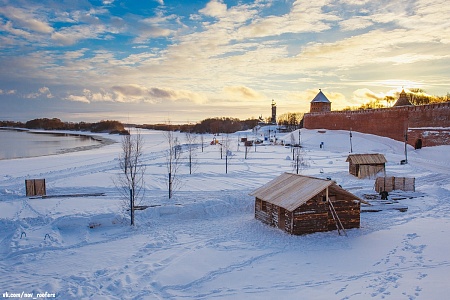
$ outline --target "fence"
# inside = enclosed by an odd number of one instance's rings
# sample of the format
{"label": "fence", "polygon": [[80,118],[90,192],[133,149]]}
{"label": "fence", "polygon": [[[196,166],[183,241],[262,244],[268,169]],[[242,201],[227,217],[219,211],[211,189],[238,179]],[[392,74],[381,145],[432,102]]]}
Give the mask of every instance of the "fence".
{"label": "fence", "polygon": [[378,193],[379,192],[385,191],[390,192],[394,190],[411,191],[415,191],[415,178],[399,177],[377,177],[375,183],[375,189]]}
{"label": "fence", "polygon": [[46,195],[46,188],[45,179],[28,179],[30,180],[25,180],[26,194],[26,196],[41,196]]}

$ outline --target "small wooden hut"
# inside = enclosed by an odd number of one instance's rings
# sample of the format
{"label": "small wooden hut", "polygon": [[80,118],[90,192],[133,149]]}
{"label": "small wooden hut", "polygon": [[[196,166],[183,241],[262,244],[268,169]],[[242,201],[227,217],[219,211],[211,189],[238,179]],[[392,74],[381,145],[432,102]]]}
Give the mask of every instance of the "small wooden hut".
{"label": "small wooden hut", "polygon": [[359,228],[360,224],[360,202],[365,202],[339,186],[334,181],[288,173],[284,173],[251,193],[250,195],[255,196],[255,218],[267,224],[274,226],[291,234],[298,235],[317,232],[348,229],[353,228]]}
{"label": "small wooden hut", "polygon": [[381,172],[385,172],[385,164],[387,161],[383,154],[350,154],[347,158],[346,162],[349,162],[349,173],[359,178],[364,178],[368,177],[371,178],[375,178],[377,174]]}

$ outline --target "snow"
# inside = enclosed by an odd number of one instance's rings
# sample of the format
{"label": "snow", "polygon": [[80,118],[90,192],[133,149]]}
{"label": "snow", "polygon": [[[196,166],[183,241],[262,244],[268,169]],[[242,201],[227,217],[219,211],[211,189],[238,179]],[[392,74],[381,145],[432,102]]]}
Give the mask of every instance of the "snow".
{"label": "snow", "polygon": [[[113,182],[118,170],[120,143],[110,144],[100,148],[51,156],[5,160],[0,161],[0,294],[8,293],[54,293],[58,299],[355,299],[442,299],[449,295],[450,245],[447,241],[450,231],[450,146],[429,147],[418,150],[408,147],[408,165],[399,164],[404,157],[404,144],[387,138],[352,132],[353,153],[383,153],[387,159],[387,176],[416,177],[416,192],[397,191],[395,195],[406,196],[398,202],[409,209],[405,212],[390,210],[361,214],[361,228],[347,231],[348,237],[338,235],[336,231],[299,236],[292,236],[254,220],[254,200],[249,193],[284,172],[293,172],[291,148],[280,145],[261,145],[250,148],[245,161],[243,143],[237,148],[239,136],[254,136],[250,131],[228,135],[233,145],[228,170],[225,175],[225,158],[220,160],[220,145],[208,145],[214,136],[206,135],[204,152],[197,148],[195,172],[190,176],[186,159],[180,169],[180,187],[170,201],[167,196],[165,156],[166,144],[163,132],[141,131],[145,141],[146,195],[141,205],[152,205],[148,209],[136,212],[136,227],[129,226],[129,218],[122,206],[123,201]],[[322,178],[329,177],[357,196],[374,193],[374,179],[358,179],[349,174],[346,161],[350,148],[349,133],[345,131],[315,130],[301,130],[302,157],[305,162],[300,174]],[[24,179],[46,178],[48,196],[105,192],[105,196],[67,197],[29,199],[25,195]],[[103,136],[120,141],[120,136]],[[184,141],[184,134],[178,133],[179,140]],[[291,141],[289,132],[284,140]],[[292,134],[298,140],[298,131]]]}

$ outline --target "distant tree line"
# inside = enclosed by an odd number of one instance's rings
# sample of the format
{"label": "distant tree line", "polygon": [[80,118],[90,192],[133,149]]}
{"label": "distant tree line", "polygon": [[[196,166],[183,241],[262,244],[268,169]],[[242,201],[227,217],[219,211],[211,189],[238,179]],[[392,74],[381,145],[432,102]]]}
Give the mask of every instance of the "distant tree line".
{"label": "distant tree line", "polygon": [[139,128],[159,130],[168,131],[172,131],[189,132],[202,134],[203,133],[209,133],[213,134],[224,133],[233,133],[237,131],[251,129],[257,125],[259,121],[258,119],[251,119],[241,120],[237,118],[221,117],[214,118],[208,118],[203,120],[198,123],[194,124],[184,124],[180,125],[168,124],[147,124],[136,126]]}
{"label": "distant tree line", "polygon": [[83,131],[100,132],[107,132],[113,134],[129,134],[129,133],[121,122],[112,120],[103,120],[99,122],[93,123],[81,122],[77,123],[71,122],[64,122],[57,118],[47,119],[49,118],[41,118],[28,121],[25,123],[21,122],[7,121],[0,121],[0,127],[14,127],[32,129],[57,130]]}
{"label": "distant tree line", "polygon": [[303,128],[303,119],[304,113],[297,112],[293,113],[289,112],[283,114],[279,116],[277,121],[278,125],[284,126],[285,127],[287,131],[293,131],[299,128]]}

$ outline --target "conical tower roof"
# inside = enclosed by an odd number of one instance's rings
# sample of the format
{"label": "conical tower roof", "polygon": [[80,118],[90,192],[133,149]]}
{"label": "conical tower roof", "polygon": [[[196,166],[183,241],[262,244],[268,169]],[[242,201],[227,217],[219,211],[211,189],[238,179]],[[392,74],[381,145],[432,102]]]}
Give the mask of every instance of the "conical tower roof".
{"label": "conical tower roof", "polygon": [[407,96],[404,90],[405,89],[403,89],[398,99],[394,105],[393,105],[394,107],[403,106],[412,106],[412,105]]}
{"label": "conical tower roof", "polygon": [[326,96],[322,93],[321,89],[319,89],[319,92],[311,102],[312,103],[319,103],[317,102],[326,103],[331,103]]}

